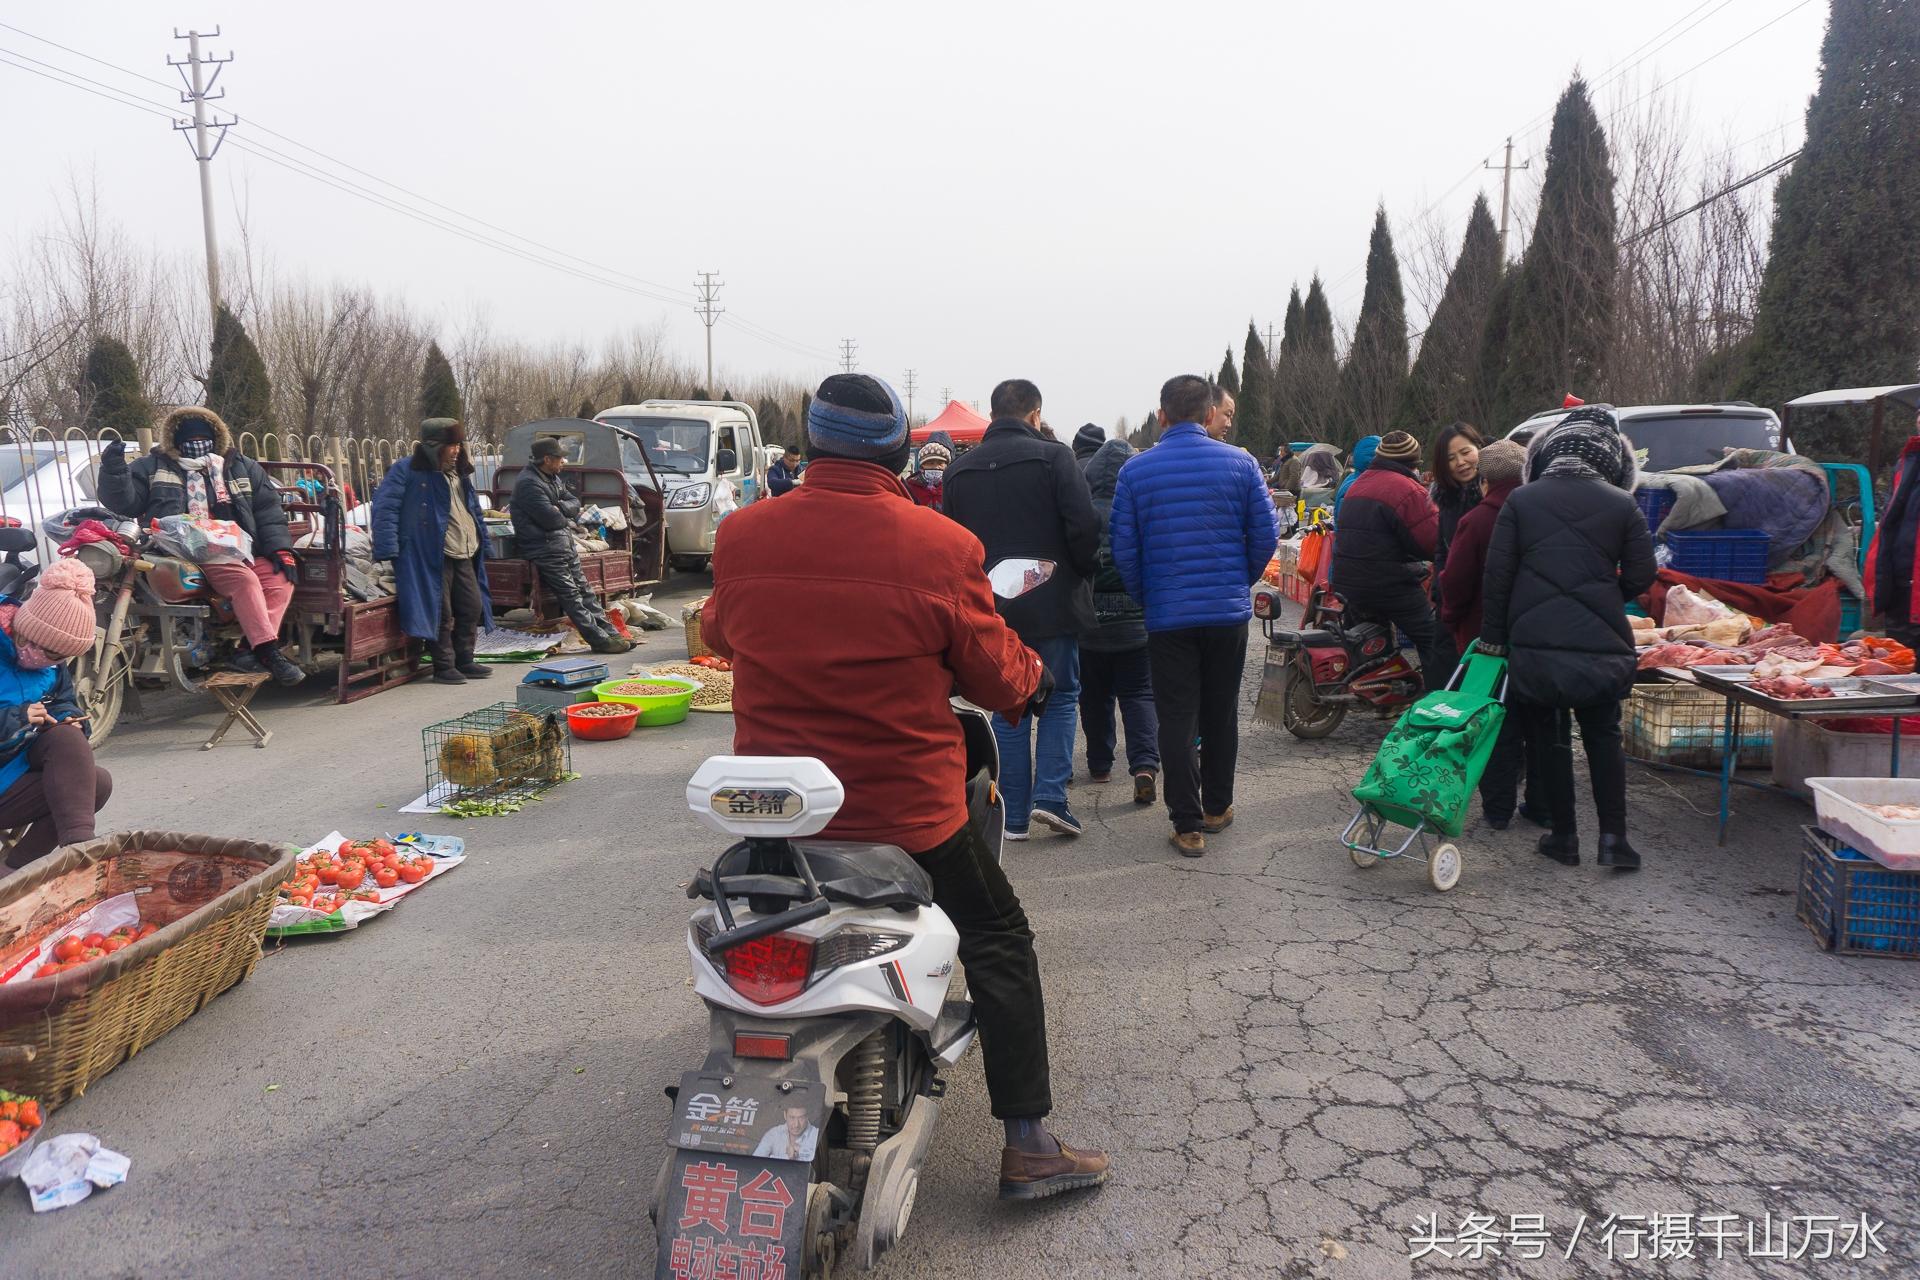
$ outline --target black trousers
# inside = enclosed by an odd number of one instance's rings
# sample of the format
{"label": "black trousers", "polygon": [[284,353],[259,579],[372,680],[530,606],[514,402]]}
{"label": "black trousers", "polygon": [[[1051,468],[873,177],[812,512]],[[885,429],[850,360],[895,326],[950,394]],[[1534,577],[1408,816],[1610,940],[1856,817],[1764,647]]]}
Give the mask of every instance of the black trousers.
{"label": "black trousers", "polygon": [[586,639],[610,630],[610,625],[597,604],[592,588],[586,579],[577,553],[555,553],[544,555],[535,561],[542,584],[556,600],[564,613]]}
{"label": "black trousers", "polygon": [[[1232,805],[1237,757],[1240,692],[1247,646],[1247,623],[1226,626],[1202,627],[1151,632],[1148,639],[1155,708],[1158,714],[1161,763],[1167,807],[1176,833],[1199,832],[1204,814],[1221,815]],[[1201,740],[1198,752],[1193,748],[1196,736]]]}
{"label": "black trousers", "polygon": [[435,670],[444,670],[472,662],[483,606],[474,559],[443,558],[441,623],[438,636],[430,651]]}
{"label": "black trousers", "polygon": [[934,900],[954,923],[959,935],[958,949],[978,1021],[985,1077],[995,1119],[1039,1119],[1051,1111],[1050,1079],[1042,989],[1032,933],[1019,898],[971,821],[950,839],[914,857],[932,878]]}
{"label": "black trousers", "polygon": [[1089,772],[1096,774],[1110,773],[1116,753],[1115,704],[1124,728],[1124,740],[1129,774],[1159,772],[1158,724],[1153,701],[1149,654],[1146,647],[1114,652],[1091,651],[1082,646],[1080,653],[1081,684],[1079,705]]}
{"label": "black trousers", "polygon": [[1577,720],[1588,759],[1591,787],[1602,835],[1626,835],[1626,766],[1622,739],[1619,702],[1610,700],[1567,710],[1524,703],[1518,708],[1528,721],[1523,731],[1530,737],[1529,770],[1537,772],[1544,782],[1553,833],[1570,836],[1577,831],[1571,741],[1571,724]]}
{"label": "black trousers", "polygon": [[1446,686],[1458,661],[1450,633],[1440,625],[1431,601],[1419,585],[1409,584],[1402,588],[1377,595],[1347,596],[1348,603],[1357,615],[1389,620],[1413,643],[1419,655],[1425,689],[1428,693]]}
{"label": "black trousers", "polygon": [[1510,707],[1480,783],[1479,791],[1483,812],[1491,819],[1508,820],[1514,815],[1521,788],[1521,774],[1525,773],[1524,804],[1529,813],[1550,813],[1541,770],[1530,766],[1531,728],[1528,719],[1519,707]]}

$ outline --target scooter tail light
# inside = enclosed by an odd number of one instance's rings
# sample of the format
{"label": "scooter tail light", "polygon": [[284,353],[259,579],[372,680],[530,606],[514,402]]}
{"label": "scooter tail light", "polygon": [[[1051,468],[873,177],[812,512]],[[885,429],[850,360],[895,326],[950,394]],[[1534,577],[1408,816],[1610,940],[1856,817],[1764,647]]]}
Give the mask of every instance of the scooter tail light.
{"label": "scooter tail light", "polygon": [[736,1032],[734,1039],[734,1057],[781,1061],[788,1061],[791,1056],[791,1037],[784,1034],[773,1034]]}
{"label": "scooter tail light", "polygon": [[812,971],[815,949],[815,940],[795,933],[777,933],[736,946],[725,952],[723,970],[728,984],[743,997],[757,1004],[772,1005],[793,999],[804,991]]}

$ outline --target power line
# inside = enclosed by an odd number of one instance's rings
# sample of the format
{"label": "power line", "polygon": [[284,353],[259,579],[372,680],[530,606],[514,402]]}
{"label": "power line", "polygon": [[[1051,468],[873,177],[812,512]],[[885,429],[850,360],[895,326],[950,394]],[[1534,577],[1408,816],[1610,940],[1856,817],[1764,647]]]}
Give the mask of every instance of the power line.
{"label": "power line", "polygon": [[[455,207],[416,192],[264,125],[248,116],[247,123],[254,131],[269,135],[320,158],[339,168],[359,175],[419,202],[445,211],[453,216],[534,247],[549,256],[566,259],[590,268],[602,276],[620,277],[639,286],[626,291],[684,306],[691,298],[685,291],[592,261],[485,220]],[[748,338],[812,360],[830,359],[828,351],[787,337],[734,313],[729,319]],[[144,82],[172,89],[168,83],[41,36],[9,23],[0,22],[0,29],[10,30],[54,48]],[[116,95],[108,100],[146,110],[154,110],[154,104],[107,84],[12,50],[3,50],[16,57]],[[275,151],[287,161],[305,167],[294,171],[318,180],[319,167]],[[357,184],[348,182],[343,186],[329,182],[338,189],[367,199],[376,196]],[[616,287],[612,282],[574,272],[568,272],[579,278]],[[477,241],[506,251],[504,247],[486,237]],[[395,211],[404,211],[395,202],[382,205]],[[259,156],[262,149],[257,147],[243,148]],[[82,87],[67,80],[56,80],[76,88]],[[462,232],[437,220],[444,229]],[[15,63],[18,69],[33,70]]]}
{"label": "power line", "polygon": [[1790,154],[1677,212],[1621,241],[1621,247],[1629,246],[1647,238],[1673,225],[1722,198],[1756,182],[1790,165],[1801,153],[1797,150]]}
{"label": "power line", "polygon": [[1747,33],[1723,48],[1637,98],[1617,109],[1606,118],[1609,122],[1623,113],[1740,46],[1809,4],[1813,0],[1800,0],[1767,22]]}

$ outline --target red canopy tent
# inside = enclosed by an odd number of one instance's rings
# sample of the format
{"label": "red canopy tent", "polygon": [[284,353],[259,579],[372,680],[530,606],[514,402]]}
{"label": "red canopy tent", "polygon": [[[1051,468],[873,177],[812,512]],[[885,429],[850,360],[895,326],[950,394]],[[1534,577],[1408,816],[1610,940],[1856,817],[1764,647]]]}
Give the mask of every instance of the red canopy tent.
{"label": "red canopy tent", "polygon": [[965,447],[979,443],[989,425],[989,421],[958,400],[950,402],[937,417],[911,432],[911,441],[916,446],[925,443],[935,432],[944,431],[951,437],[956,446]]}

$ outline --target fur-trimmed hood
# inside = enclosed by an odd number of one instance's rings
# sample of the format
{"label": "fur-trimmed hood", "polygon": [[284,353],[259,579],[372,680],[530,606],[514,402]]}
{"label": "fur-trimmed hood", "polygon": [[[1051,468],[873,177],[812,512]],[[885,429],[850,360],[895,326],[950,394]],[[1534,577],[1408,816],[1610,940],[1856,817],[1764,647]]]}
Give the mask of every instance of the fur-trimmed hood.
{"label": "fur-trimmed hood", "polygon": [[161,451],[177,461],[182,457],[177,447],[176,432],[181,423],[191,418],[202,418],[213,427],[215,452],[223,456],[235,448],[231,430],[220,416],[210,409],[196,406],[182,406],[171,411],[161,420],[160,429]]}

